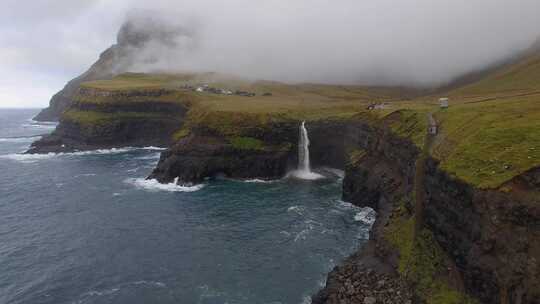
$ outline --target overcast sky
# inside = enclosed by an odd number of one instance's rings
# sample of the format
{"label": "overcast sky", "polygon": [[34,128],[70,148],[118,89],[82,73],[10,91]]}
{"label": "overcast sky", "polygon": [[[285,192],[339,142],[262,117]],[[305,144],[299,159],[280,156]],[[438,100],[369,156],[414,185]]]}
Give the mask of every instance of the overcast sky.
{"label": "overcast sky", "polygon": [[540,36],[540,0],[228,0],[186,0],[182,1],[146,0],[3,0],[0,17],[0,107],[46,107],[51,96],[69,80],[85,71],[97,58],[100,53],[115,42],[117,31],[128,13],[135,9],[153,9],[157,17],[162,15],[193,28],[197,34],[195,48],[170,50],[161,54],[163,59],[155,68],[169,68],[173,70],[197,70],[227,72],[247,77],[294,81],[364,83],[377,84],[416,84],[427,85],[441,83],[468,71],[482,67],[526,47]]}

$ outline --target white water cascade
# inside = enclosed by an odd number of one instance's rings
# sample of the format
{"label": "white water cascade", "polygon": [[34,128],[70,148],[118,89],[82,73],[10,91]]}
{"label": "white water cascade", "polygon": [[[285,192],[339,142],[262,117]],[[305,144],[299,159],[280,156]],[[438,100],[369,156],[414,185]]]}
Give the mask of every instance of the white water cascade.
{"label": "white water cascade", "polygon": [[305,127],[305,121],[301,124],[300,128],[299,145],[298,149],[299,157],[298,171],[306,172],[307,173],[311,172],[309,152],[309,145],[310,143],[307,130]]}
{"label": "white water cascade", "polygon": [[298,169],[290,173],[294,176],[301,179],[313,180],[323,178],[323,176],[319,174],[315,173],[311,171],[309,149],[310,142],[309,139],[308,132],[305,126],[305,121],[301,123],[300,129],[298,151],[299,162],[298,162]]}

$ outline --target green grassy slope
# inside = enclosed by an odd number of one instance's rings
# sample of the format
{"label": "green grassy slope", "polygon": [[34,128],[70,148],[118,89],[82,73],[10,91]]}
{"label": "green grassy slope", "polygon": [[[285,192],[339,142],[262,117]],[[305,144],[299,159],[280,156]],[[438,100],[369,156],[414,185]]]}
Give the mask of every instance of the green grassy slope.
{"label": "green grassy slope", "polygon": [[[441,167],[455,177],[482,188],[496,188],[523,172],[540,165],[540,53],[529,53],[527,57],[515,64],[497,71],[476,82],[437,96],[420,97],[410,100],[410,96],[419,93],[398,88],[387,88],[310,84],[287,84],[269,81],[248,81],[235,77],[213,73],[152,75],[131,73],[118,76],[110,80],[87,82],[82,87],[104,91],[129,93],[148,90],[165,89],[171,93],[157,97],[104,97],[78,98],[82,103],[131,102],[154,100],[189,103],[190,109],[186,126],[176,135],[189,134],[189,128],[198,125],[203,125],[229,136],[241,136],[240,128],[255,125],[263,129],[269,122],[297,120],[352,119],[365,116],[367,104],[378,102],[390,102],[390,106],[382,110],[370,111],[370,117],[377,117],[387,123],[391,129],[399,135],[410,138],[417,146],[422,147],[427,123],[427,113],[433,113],[439,124],[439,132],[430,154],[441,161]],[[247,91],[257,93],[255,97],[230,96],[195,92],[184,87],[208,84],[213,87]],[[450,96],[450,107],[442,111],[438,105],[438,97]],[[271,92],[271,97],[262,95]]]}
{"label": "green grassy slope", "polygon": [[475,83],[450,92],[451,106],[446,110],[439,110],[435,115],[441,126],[441,132],[432,152],[435,157],[442,160],[442,168],[461,179],[483,188],[495,188],[514,177],[532,168],[540,165],[540,54],[536,54],[512,66],[497,72]]}

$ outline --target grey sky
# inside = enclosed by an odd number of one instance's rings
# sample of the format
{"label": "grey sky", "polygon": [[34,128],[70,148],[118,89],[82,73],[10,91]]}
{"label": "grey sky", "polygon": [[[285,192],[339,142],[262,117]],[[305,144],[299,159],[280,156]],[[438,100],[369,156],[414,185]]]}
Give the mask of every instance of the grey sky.
{"label": "grey sky", "polygon": [[156,15],[195,29],[196,37],[189,47],[170,49],[152,46],[145,52],[159,52],[161,60],[151,66],[137,66],[138,70],[147,71],[157,69],[219,71],[249,77],[293,81],[339,82],[379,84],[432,84],[439,83],[507,56],[526,47],[540,36],[540,1],[536,0],[233,0],[226,1],[194,0],[175,1],[153,0],[4,0],[0,18],[0,71],[4,72],[0,80],[0,107],[46,106],[52,94],[62,88],[65,83],[85,70],[97,59],[99,53],[115,42],[117,32],[127,13],[134,9],[153,9]]}

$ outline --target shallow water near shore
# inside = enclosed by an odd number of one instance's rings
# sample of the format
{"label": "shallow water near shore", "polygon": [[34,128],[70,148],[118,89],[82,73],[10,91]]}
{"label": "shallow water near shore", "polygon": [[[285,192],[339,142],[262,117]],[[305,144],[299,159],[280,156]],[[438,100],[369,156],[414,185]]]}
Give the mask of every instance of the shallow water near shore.
{"label": "shallow water near shore", "polygon": [[241,181],[227,180],[210,181],[202,185],[184,188],[171,185],[161,185],[144,180],[158,161],[160,151],[157,147],[115,149],[63,154],[20,155],[38,136],[54,130],[54,124],[44,124],[31,121],[37,110],[0,110],[0,249],[0,303],[247,303],[303,303],[321,287],[328,272],[341,260],[361,246],[366,240],[374,217],[372,211],[341,202],[341,178],[336,176],[310,181],[287,179],[271,182],[256,180]]}

